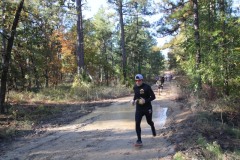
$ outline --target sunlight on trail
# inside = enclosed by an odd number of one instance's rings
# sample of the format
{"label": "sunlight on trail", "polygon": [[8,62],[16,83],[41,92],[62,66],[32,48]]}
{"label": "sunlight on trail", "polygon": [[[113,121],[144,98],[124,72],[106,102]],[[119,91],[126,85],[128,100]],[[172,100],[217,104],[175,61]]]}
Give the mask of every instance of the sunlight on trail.
{"label": "sunlight on trail", "polygon": [[95,112],[94,110],[94,114],[99,115],[101,115],[96,121],[95,123],[87,127],[90,131],[93,128],[98,128],[102,130],[107,129],[111,129],[115,128],[123,130],[132,130],[134,127],[134,107],[130,107],[128,103],[125,103],[121,104],[117,104],[110,107],[102,108],[98,108]]}
{"label": "sunlight on trail", "polygon": [[160,129],[161,127],[162,129],[165,124],[167,117],[167,112],[168,108],[162,108],[158,107],[158,109],[157,107],[153,113],[153,120],[155,124],[156,127]]}
{"label": "sunlight on trail", "polygon": [[[116,103],[110,107],[99,108],[97,109],[92,113],[88,116],[86,116],[74,123],[84,124],[82,123],[92,123],[88,121],[94,121],[94,123],[85,127],[84,128],[89,131],[98,128],[99,130],[112,129],[128,130],[135,130],[135,106],[131,106],[129,102],[125,100],[124,103]],[[157,129],[161,129],[164,125],[167,118],[166,114],[167,110],[166,106],[165,108],[160,107],[159,101],[155,101],[153,105],[153,120]],[[141,125],[143,130],[150,130],[150,126],[149,126],[146,121],[144,116],[143,120]]]}
{"label": "sunlight on trail", "polygon": [[[170,83],[167,82],[161,95],[156,95],[156,99],[152,101],[153,113],[153,119],[157,133],[156,137],[152,137],[151,127],[147,124],[145,116],[141,123],[143,147],[137,150],[134,146],[137,138],[135,130],[135,106],[130,105],[130,101],[133,97],[132,95],[125,97],[114,99],[114,103],[109,106],[104,107],[102,106],[97,107],[93,112],[80,118],[69,124],[57,127],[50,127],[46,129],[46,133],[39,137],[25,141],[19,141],[15,148],[4,155],[4,157],[0,157],[0,160],[11,159],[32,159],[30,160],[39,159],[44,159],[59,160],[72,159],[77,160],[81,159],[90,160],[94,159],[103,160],[109,159],[110,160],[120,160],[125,159],[129,160],[144,159],[144,160],[157,159],[164,157],[175,152],[174,146],[169,143],[160,133],[163,128],[167,125],[170,117],[168,111],[170,111],[173,106],[177,105],[175,100],[177,97],[177,90],[171,87]],[[155,93],[157,93],[156,86],[152,86]]]}

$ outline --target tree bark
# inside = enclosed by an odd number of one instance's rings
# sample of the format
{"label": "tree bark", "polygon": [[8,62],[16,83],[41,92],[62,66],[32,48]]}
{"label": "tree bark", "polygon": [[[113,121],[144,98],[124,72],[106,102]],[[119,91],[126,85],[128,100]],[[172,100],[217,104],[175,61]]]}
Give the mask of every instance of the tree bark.
{"label": "tree bark", "polygon": [[49,86],[49,75],[48,77],[49,72],[48,69],[45,69],[45,75],[44,73],[45,81],[45,88],[48,88]]}
{"label": "tree bark", "polygon": [[108,2],[117,6],[117,11],[119,15],[120,26],[121,30],[121,44],[122,60],[122,68],[124,80],[124,84],[125,83],[127,75],[127,59],[126,55],[125,42],[124,24],[123,19],[123,0],[108,0]]}
{"label": "tree bark", "polygon": [[82,10],[82,0],[78,0],[76,1],[77,7],[77,20],[78,18],[77,23],[77,60],[78,70],[78,74],[79,74],[84,71],[85,67],[84,60],[84,42],[83,31],[83,27]]}
{"label": "tree bark", "polygon": [[12,26],[11,31],[11,35],[8,40],[7,48],[6,53],[3,53],[2,60],[3,61],[2,66],[1,82],[0,99],[0,103],[1,113],[4,113],[5,111],[4,103],[5,103],[6,90],[7,82],[7,78],[9,67],[9,65],[11,57],[11,53],[14,41],[14,37],[15,37],[16,30],[19,20],[21,12],[23,8],[24,2],[24,0],[21,0],[18,6]]}
{"label": "tree bark", "polygon": [[122,6],[123,8],[122,4],[122,0],[119,0],[119,6],[118,10],[120,19],[121,35],[121,43],[122,59],[122,67],[123,71],[124,83],[126,80],[127,73],[126,66],[127,62],[126,57],[125,42],[124,26],[123,17]]}
{"label": "tree bark", "polygon": [[[229,67],[228,54],[228,50],[226,44],[227,42],[226,37],[225,33],[226,35],[226,22],[227,21],[223,20],[222,27],[222,34],[223,40],[222,44],[223,50],[222,56],[224,69],[224,94],[228,96],[229,96],[230,92],[229,85]],[[220,2],[221,16],[224,17],[223,19],[225,19],[225,12],[226,12],[225,5],[225,0],[221,0]]]}
{"label": "tree bark", "polygon": [[[193,0],[193,4],[194,20],[194,32],[195,36],[196,52],[196,58],[195,63],[196,61],[195,68],[196,66],[196,71],[199,71],[200,69],[201,58],[200,45],[200,41],[199,26],[199,22],[198,5],[198,0]],[[198,73],[197,78],[197,88],[200,89],[201,89],[201,77],[200,73]]]}
{"label": "tree bark", "polygon": [[6,4],[5,6],[6,2],[4,0],[2,3],[2,27],[3,25],[2,34],[2,54],[3,52],[2,56],[6,54],[6,37],[5,34],[6,36],[5,29],[4,25],[6,20],[5,18]]}

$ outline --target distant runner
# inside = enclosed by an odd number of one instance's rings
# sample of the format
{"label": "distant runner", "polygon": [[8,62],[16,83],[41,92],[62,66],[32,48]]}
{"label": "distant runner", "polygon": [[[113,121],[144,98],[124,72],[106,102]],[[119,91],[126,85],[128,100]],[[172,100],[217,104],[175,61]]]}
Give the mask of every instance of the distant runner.
{"label": "distant runner", "polygon": [[146,116],[147,123],[151,126],[152,134],[155,138],[156,134],[155,127],[154,128],[154,123],[152,120],[152,109],[151,100],[152,102],[155,98],[155,95],[153,91],[149,85],[144,83],[143,82],[143,77],[140,73],[135,76],[135,80],[136,84],[133,88],[134,92],[134,97],[132,101],[132,105],[135,105],[136,103],[135,122],[135,127],[137,136],[137,140],[135,146],[142,146],[141,131],[141,125],[140,127],[141,121],[143,116]]}
{"label": "distant runner", "polygon": [[161,77],[157,80],[156,84],[158,88],[158,95],[160,95],[160,93],[163,89],[163,85],[165,80],[164,76],[159,76]]}

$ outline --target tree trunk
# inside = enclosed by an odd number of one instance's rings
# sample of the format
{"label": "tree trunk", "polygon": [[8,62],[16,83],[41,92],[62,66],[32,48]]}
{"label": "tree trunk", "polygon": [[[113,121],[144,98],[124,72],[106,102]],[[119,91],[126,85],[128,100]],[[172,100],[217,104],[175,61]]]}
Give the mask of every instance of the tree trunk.
{"label": "tree trunk", "polygon": [[[212,1],[213,0],[210,0],[208,3],[208,31],[210,34],[213,30],[214,25],[213,20],[214,15],[213,17],[214,10],[213,12],[214,9],[213,6],[214,5]],[[211,35],[210,36],[209,34],[207,38],[209,43],[207,43],[207,48],[210,53],[212,44],[211,39]],[[203,63],[208,66],[210,64],[208,64],[209,62],[206,57],[206,53],[208,54],[208,53],[207,51],[205,54],[204,52],[204,57],[202,59]]]}
{"label": "tree trunk", "polygon": [[[227,44],[226,35],[225,36],[226,32],[226,24],[225,20],[224,21],[223,19],[222,28],[222,34],[223,40],[222,44],[223,50],[222,56],[224,69],[224,94],[228,96],[230,91],[229,86],[229,67],[228,54],[228,50],[226,44]],[[225,0],[221,0],[220,2],[221,16],[225,19]]]}
{"label": "tree trunk", "polygon": [[[216,14],[215,15],[216,9],[215,5],[215,0],[210,0],[208,3],[208,32],[211,33],[214,31],[214,26],[215,28],[214,22]],[[207,44],[208,48],[207,46],[208,51],[207,54],[209,54],[214,47],[212,45],[212,40],[211,36],[213,35],[208,35],[208,40],[207,38],[208,42]],[[208,62],[209,56],[208,58],[204,58],[203,62],[204,64],[204,66],[209,66],[210,64],[209,60]],[[208,83],[209,83],[212,88],[214,84],[213,78],[211,78]],[[207,57],[206,53],[205,56],[206,57]]]}
{"label": "tree trunk", "polygon": [[[199,22],[198,5],[198,0],[193,0],[193,4],[194,20],[194,32],[195,36],[196,52],[196,66],[195,64],[196,70],[198,72],[200,69],[201,58],[200,45],[200,41],[199,26]],[[200,89],[201,89],[201,77],[200,73],[197,73],[198,74],[197,77],[197,88]]]}
{"label": "tree trunk", "polygon": [[33,52],[31,57],[30,55],[30,58],[32,66],[31,68],[33,68],[34,78],[34,88],[35,86],[38,90],[40,87],[39,77],[35,63],[35,56]]}
{"label": "tree trunk", "polygon": [[5,53],[3,53],[2,58],[2,67],[1,82],[0,99],[0,103],[1,113],[4,113],[5,111],[5,107],[4,107],[6,92],[7,82],[7,78],[9,67],[10,60],[11,56],[12,46],[13,48],[14,39],[16,31],[17,26],[19,21],[20,15],[23,8],[24,2],[24,0],[21,0],[18,6],[12,26],[11,31],[11,35],[8,40],[7,49]]}
{"label": "tree trunk", "polygon": [[[6,54],[6,39],[5,35],[6,35],[4,26],[6,19],[5,20],[6,16],[5,18],[6,4],[5,6],[6,2],[4,0],[2,3],[2,27],[3,25],[2,32],[2,54],[3,52],[2,57]],[[3,62],[2,63],[3,65]]]}
{"label": "tree trunk", "polygon": [[[138,62],[137,61],[138,65],[138,73],[142,73],[141,70],[142,67],[141,62],[143,61],[142,56],[139,52],[138,48],[136,46],[135,51],[135,52]],[[138,25],[138,12],[136,8],[136,33],[134,38],[136,45],[137,43],[137,36],[139,32]]]}
{"label": "tree trunk", "polygon": [[45,75],[44,73],[45,81],[45,88],[48,88],[49,86],[49,78],[48,73],[49,75],[48,69],[45,69]]}
{"label": "tree trunk", "polygon": [[[107,63],[108,65],[108,61],[107,48],[107,44],[105,43],[107,43],[104,39],[103,44],[103,51],[104,55],[103,56],[105,60]],[[105,64],[104,67],[104,73],[106,85],[109,86],[109,81],[108,68]]]}
{"label": "tree trunk", "polygon": [[123,17],[122,8],[122,0],[119,0],[119,6],[118,10],[120,19],[121,35],[121,43],[122,59],[122,66],[123,72],[124,82],[125,84],[127,74],[126,71],[126,66],[127,62],[126,57],[125,42],[124,27]]}
{"label": "tree trunk", "polygon": [[78,70],[78,74],[79,74],[84,71],[85,66],[84,65],[84,42],[83,31],[83,27],[82,10],[82,0],[78,0],[76,1],[77,7],[77,20],[78,18],[77,23],[77,60]]}

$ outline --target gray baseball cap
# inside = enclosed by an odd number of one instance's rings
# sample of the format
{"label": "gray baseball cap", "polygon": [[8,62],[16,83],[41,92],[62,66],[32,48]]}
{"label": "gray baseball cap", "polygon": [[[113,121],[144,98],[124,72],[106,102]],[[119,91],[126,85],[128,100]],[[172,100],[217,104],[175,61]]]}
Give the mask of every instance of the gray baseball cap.
{"label": "gray baseball cap", "polygon": [[141,74],[137,74],[135,77],[135,80],[143,80],[143,76]]}

